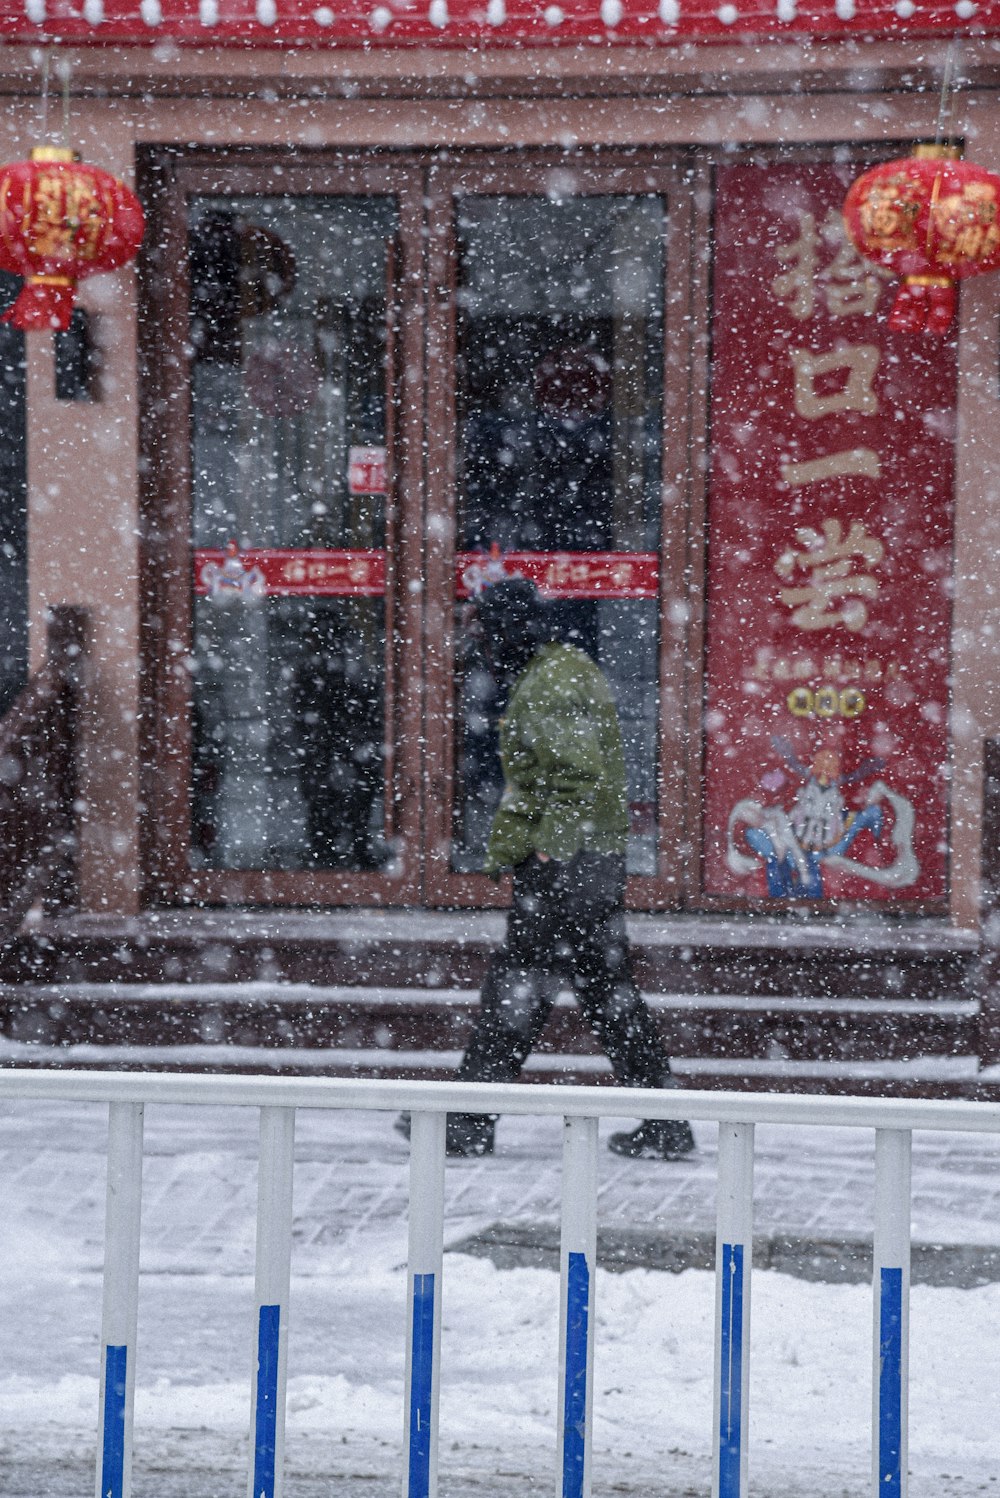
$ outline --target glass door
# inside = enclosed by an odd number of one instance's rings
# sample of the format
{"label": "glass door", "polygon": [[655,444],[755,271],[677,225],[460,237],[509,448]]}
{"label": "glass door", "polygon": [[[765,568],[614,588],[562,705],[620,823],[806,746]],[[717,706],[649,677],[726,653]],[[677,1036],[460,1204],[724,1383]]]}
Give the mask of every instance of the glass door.
{"label": "glass door", "polygon": [[[184,321],[188,403],[185,472],[188,588],[172,590],[183,611],[173,633],[183,643],[186,680],[168,679],[165,725],[171,744],[176,802],[171,858],[174,880],[195,898],[237,901],[399,900],[416,887],[420,811],[419,698],[410,656],[420,645],[409,585],[419,564],[419,521],[410,516],[412,451],[397,415],[412,398],[421,363],[403,356],[398,264],[403,241],[414,238],[416,206],[386,173],[258,172],[195,174],[182,185],[188,286],[174,319]],[[408,309],[406,338],[420,340],[420,305]]]}
{"label": "glass door", "polygon": [[701,585],[689,563],[690,311],[690,207],[678,168],[660,158],[527,154],[516,164],[470,155],[462,169],[412,158],[307,159],[289,152],[248,158],[168,161],[154,211],[145,310],[148,517],[144,573],[148,680],[146,842],[153,854],[149,898],[244,904],[501,904],[506,893],[478,872],[500,784],[496,726],[504,705],[462,622],[471,585],[484,568],[530,576],[553,602],[563,632],[596,657],[616,696],[628,761],[630,901],[652,909],[679,902],[684,842],[692,844],[683,702],[699,700],[689,687],[691,593]]}
{"label": "glass door", "polygon": [[440,671],[428,686],[436,703],[428,722],[440,729],[429,760],[439,766],[438,828],[430,882],[438,897],[493,902],[499,895],[478,873],[501,784],[496,731],[505,703],[463,620],[466,599],[483,571],[529,576],[552,602],[562,634],[590,653],[605,672],[616,698],[625,746],[631,826],[628,864],[635,903],[669,903],[676,873],[678,809],[669,789],[679,770],[679,735],[667,712],[684,665],[673,628],[665,639],[660,622],[681,619],[685,586],[686,521],[672,478],[686,422],[664,359],[678,307],[668,294],[669,239],[675,195],[671,171],[663,166],[570,169],[560,166],[439,174],[434,195],[432,287],[438,288],[430,334],[431,427],[447,438],[429,476],[430,510],[450,517],[428,559],[430,600],[442,600]]}

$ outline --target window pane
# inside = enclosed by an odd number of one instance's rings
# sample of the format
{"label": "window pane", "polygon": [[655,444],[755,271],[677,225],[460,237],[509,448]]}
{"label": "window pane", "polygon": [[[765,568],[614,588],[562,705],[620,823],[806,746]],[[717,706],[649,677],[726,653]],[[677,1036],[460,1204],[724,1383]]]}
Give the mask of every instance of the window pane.
{"label": "window pane", "polygon": [[498,543],[502,550],[655,550],[659,540],[665,202],[659,196],[566,198],[464,198],[459,209],[458,409],[459,429],[458,535],[463,551]]}
{"label": "window pane", "polygon": [[192,855],[195,866],[222,868],[341,868],[361,870],[380,867],[386,856],[383,828],[384,605],[382,599],[270,599],[263,603],[222,607],[200,599],[197,608]]}
{"label": "window pane", "polygon": [[[458,455],[457,532],[462,553],[498,548],[508,571],[546,571],[546,563],[569,553],[571,581],[554,589],[561,632],[588,651],[606,672],[616,695],[625,743],[633,832],[628,858],[631,872],[655,873],[658,653],[658,603],[647,591],[615,600],[602,598],[587,556],[657,553],[660,531],[665,201],[658,196],[545,197],[471,197],[458,210],[459,290],[457,362]],[[504,706],[473,641],[464,641],[459,650],[453,865],[462,872],[479,868],[501,784],[496,723]]]}
{"label": "window pane", "polygon": [[316,198],[195,199],[191,217],[192,473],[196,595],[193,706],[193,861],[200,867],[287,869],[318,867],[371,869],[385,862],[384,819],[385,602],[378,588],[357,584],[385,548],[387,275],[397,212],[391,199]]}

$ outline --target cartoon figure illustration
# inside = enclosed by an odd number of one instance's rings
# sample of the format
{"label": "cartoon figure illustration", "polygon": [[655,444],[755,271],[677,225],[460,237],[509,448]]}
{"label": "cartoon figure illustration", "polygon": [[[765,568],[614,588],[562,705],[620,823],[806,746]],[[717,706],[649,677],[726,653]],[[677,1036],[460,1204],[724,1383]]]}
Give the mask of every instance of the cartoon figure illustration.
{"label": "cartoon figure illustration", "polygon": [[466,567],[462,574],[462,580],[470,598],[477,599],[490,584],[512,577],[522,576],[519,572],[508,568],[498,543],[493,542],[490,547],[489,556],[482,561],[476,560]]}
{"label": "cartoon figure illustration", "polygon": [[[789,739],[776,736],[772,742],[789,770],[802,781],[789,808],[744,798],[731,809],[727,831],[727,863],[733,872],[746,877],[763,863],[770,897],[824,899],[824,867],[833,868],[885,887],[901,888],[913,882],[920,870],[911,845],[915,818],[912,804],[880,779],[873,780],[860,811],[848,808],[841,788],[879,774],[886,767],[881,759],[870,758],[851,771],[842,774],[840,755],[831,748],[819,748],[808,766],[800,760]],[[871,865],[846,856],[860,835],[868,831],[877,844],[885,832],[885,803],[894,813],[890,836],[895,855],[891,865]],[[786,781],[781,771],[763,777],[764,789],[777,791]],[[754,856],[747,856],[742,847],[748,847]]]}
{"label": "cartoon figure illustration", "polygon": [[226,604],[234,602],[256,602],[266,596],[266,584],[264,573],[256,565],[248,567],[242,558],[238,544],[234,539],[227,543],[224,559],[221,564],[209,560],[202,568],[200,580],[207,589],[209,598],[213,603]]}

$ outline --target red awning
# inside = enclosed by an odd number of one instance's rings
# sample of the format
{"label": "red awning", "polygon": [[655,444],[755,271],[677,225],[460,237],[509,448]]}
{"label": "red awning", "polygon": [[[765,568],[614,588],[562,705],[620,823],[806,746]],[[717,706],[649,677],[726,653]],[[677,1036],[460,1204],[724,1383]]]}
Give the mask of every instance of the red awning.
{"label": "red awning", "polygon": [[0,38],[8,41],[148,44],[165,39],[196,45],[318,46],[338,44],[548,45],[566,42],[671,44],[681,41],[742,41],[748,37],[865,36],[875,39],[1000,34],[1000,4],[995,0],[332,0],[111,0],[0,0]]}

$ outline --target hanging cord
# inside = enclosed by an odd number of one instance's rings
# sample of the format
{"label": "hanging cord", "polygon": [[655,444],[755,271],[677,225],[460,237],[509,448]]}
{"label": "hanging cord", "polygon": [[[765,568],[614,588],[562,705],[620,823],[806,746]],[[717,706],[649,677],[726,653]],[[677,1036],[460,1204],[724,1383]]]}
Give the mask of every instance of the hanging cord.
{"label": "hanging cord", "polygon": [[938,158],[936,171],[930,193],[930,208],[926,228],[926,253],[930,256],[936,228],[937,207],[943,184],[946,163],[944,158],[952,154],[950,140],[945,141],[950,134],[951,118],[954,95],[954,83],[958,54],[958,38],[953,38],[947,51],[943,73],[933,154]]}
{"label": "hanging cord", "polygon": [[40,56],[41,74],[40,115],[40,121],[39,140],[46,140],[48,133],[48,125],[50,90],[51,57],[48,50],[43,50]]}
{"label": "hanging cord", "polygon": [[955,89],[954,83],[956,74],[960,44],[958,38],[953,38],[949,46],[946,56],[941,89],[935,138],[935,146],[945,144],[946,136],[950,134],[951,120]]}
{"label": "hanging cord", "polygon": [[59,74],[62,88],[61,96],[62,108],[62,146],[68,149],[70,145],[69,131],[70,113],[70,99],[71,63],[63,57],[56,66]]}

